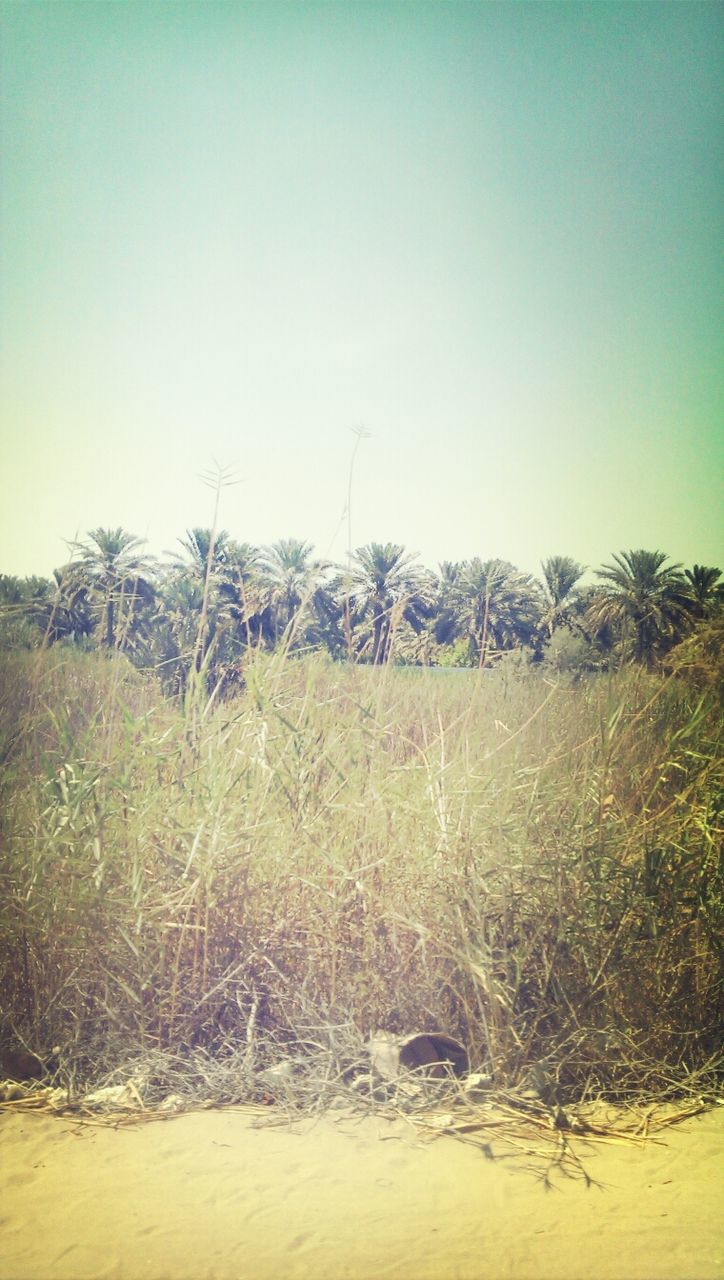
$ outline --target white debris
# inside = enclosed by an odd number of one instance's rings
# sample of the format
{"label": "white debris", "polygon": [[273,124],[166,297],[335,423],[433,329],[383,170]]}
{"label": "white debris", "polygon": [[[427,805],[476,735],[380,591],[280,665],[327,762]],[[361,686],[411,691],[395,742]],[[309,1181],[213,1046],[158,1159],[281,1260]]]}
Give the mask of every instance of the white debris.
{"label": "white debris", "polygon": [[162,1112],[177,1112],[183,1110],[185,1104],[180,1095],[172,1093],[166,1096],[160,1104],[157,1109]]}
{"label": "white debris", "polygon": [[479,1093],[483,1093],[491,1089],[493,1083],[492,1078],[488,1075],[480,1073],[470,1073],[463,1082],[463,1090],[466,1094],[475,1095]]}
{"label": "white debris", "polygon": [[5,1080],[0,1083],[0,1102],[5,1102],[12,1101],[26,1097],[29,1091],[23,1084],[10,1080]]}
{"label": "white debris", "polygon": [[139,1084],[133,1078],[124,1084],[104,1087],[96,1090],[84,1096],[82,1100],[83,1104],[88,1107],[102,1109],[117,1109],[130,1110],[143,1109],[144,1105],[139,1088]]}

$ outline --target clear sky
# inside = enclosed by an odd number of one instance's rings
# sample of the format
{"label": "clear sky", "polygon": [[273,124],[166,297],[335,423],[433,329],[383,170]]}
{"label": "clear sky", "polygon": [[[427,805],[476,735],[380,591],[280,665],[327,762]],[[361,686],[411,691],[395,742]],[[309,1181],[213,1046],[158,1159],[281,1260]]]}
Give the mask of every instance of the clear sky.
{"label": "clear sky", "polygon": [[713,3],[297,3],[2,1],[1,362],[0,572],[45,574],[68,558],[65,543],[98,525],[128,527],[161,554],[190,526],[211,523],[213,497],[197,477],[216,460],[235,467],[241,483],[223,494],[221,523],[238,539],[262,544],[290,536],[310,539],[320,554],[344,559],[348,468],[357,424],[373,434],[358,447],[351,510],[353,543],[400,541],[432,568],[442,559],[500,555],[532,571],[547,554],[570,554],[593,567],[628,548],[664,549],[676,560],[724,565],[722,387],[722,7]]}

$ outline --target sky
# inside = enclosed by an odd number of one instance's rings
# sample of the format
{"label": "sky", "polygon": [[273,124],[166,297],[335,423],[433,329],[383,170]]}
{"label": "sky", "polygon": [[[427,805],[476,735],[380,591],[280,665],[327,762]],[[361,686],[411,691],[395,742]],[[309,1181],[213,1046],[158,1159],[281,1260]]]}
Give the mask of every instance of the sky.
{"label": "sky", "polygon": [[0,573],[47,574],[68,560],[68,544],[94,528],[124,526],[163,556],[189,528],[212,522],[214,494],[201,477],[219,465],[236,481],[221,494],[220,522],[236,539],[258,544],[303,537],[332,560],[369,541],[401,543],[431,569],[444,559],[500,556],[533,573],[548,555],[567,554],[594,568],[623,548],[661,549],[677,561],[724,566],[723,469],[722,65],[724,8],[714,3],[417,3],[284,3],[3,0],[0,123]]}

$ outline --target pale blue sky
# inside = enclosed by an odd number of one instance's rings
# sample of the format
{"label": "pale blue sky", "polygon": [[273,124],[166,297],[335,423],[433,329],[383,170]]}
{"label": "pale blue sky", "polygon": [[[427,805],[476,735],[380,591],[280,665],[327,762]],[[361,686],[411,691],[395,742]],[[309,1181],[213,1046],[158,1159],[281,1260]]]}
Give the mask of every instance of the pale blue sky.
{"label": "pale blue sky", "polygon": [[381,3],[6,3],[2,7],[1,377],[3,452],[0,572],[47,573],[66,558],[64,542],[97,525],[124,525],[163,553],[188,526],[210,523],[212,498],[197,477],[215,459],[236,466],[243,483],[225,493],[221,522],[239,539],[262,543],[290,536],[309,538],[323,555],[345,556],[347,471],[357,423],[373,434],[359,449],[353,492],[352,541],[400,541],[432,568],[441,559],[501,555],[532,571],[548,554],[565,553],[595,566],[623,547],[661,548],[684,562],[724,563],[722,508],[722,46],[723,10],[715,4]]}

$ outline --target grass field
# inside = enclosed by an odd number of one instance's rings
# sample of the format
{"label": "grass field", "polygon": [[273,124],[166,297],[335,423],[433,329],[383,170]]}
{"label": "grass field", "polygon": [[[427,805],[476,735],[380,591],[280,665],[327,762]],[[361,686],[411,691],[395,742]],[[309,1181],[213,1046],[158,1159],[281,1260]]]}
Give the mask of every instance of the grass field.
{"label": "grass field", "polygon": [[621,1099],[711,1088],[721,1008],[720,705],[682,679],[628,670],[574,684],[557,683],[513,663],[490,672],[374,669],[274,656],[249,666],[245,691],[236,701],[208,706],[192,692],[185,709],[163,699],[154,680],[117,658],[59,650],[8,656],[2,674],[0,741],[3,759],[0,965],[1,1037],[44,1051],[58,1044],[69,1079],[97,1081],[138,1061],[152,1062],[159,1089],[181,1081],[222,1099],[260,1097],[261,1072],[282,1057],[293,1060],[301,1087],[323,1097],[352,1075],[371,1031],[445,1030],[465,1042],[473,1065],[502,1088],[542,1079],[560,1101],[602,1094]]}

